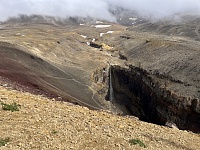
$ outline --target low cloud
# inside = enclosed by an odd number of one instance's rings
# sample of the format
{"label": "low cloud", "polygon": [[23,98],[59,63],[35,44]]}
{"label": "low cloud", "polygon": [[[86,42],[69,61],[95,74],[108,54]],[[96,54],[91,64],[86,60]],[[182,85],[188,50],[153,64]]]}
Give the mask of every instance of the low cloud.
{"label": "low cloud", "polygon": [[115,19],[108,11],[108,4],[106,1],[100,0],[16,0],[12,1],[6,0],[1,0],[0,9],[0,20],[5,20],[9,18],[10,17],[14,17],[20,15],[18,14],[32,15],[30,14],[45,15],[58,17],[65,18],[70,16],[75,17],[73,16],[86,17],[90,17],[104,19],[114,21]]}
{"label": "low cloud", "polygon": [[31,15],[31,14],[44,15],[59,17],[64,18],[71,16],[72,17],[76,16],[83,17],[90,17],[108,20],[111,21],[115,21],[115,17],[110,14],[108,10],[109,9],[109,5],[121,7],[132,10],[135,10],[140,13],[146,15],[150,15],[156,18],[160,18],[168,16],[177,13],[182,13],[188,11],[200,10],[200,0],[13,0],[15,1],[7,0],[1,0],[0,9],[0,20],[3,21],[11,17],[15,17],[20,14]]}
{"label": "low cloud", "polygon": [[184,13],[190,11],[194,11],[196,12],[200,10],[200,1],[198,0],[123,0],[125,1],[119,0],[104,0],[111,4],[116,6],[120,6],[127,9],[134,10],[141,14],[148,15],[150,15],[155,18],[160,18],[165,17],[178,13]]}

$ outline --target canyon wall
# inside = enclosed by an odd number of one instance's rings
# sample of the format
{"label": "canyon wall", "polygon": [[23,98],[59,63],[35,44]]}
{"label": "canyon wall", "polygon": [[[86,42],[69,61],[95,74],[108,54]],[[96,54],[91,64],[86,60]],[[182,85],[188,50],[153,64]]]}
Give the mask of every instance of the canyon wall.
{"label": "canyon wall", "polygon": [[[165,85],[162,84],[157,78],[157,77],[140,68],[131,66],[130,65],[129,69],[123,68],[119,66],[111,66],[112,81],[112,85],[115,92],[114,95],[115,95],[116,103],[121,101],[121,105],[125,101],[129,100],[132,103],[125,103],[126,107],[130,110],[132,114],[138,117],[142,120],[160,125],[164,125],[168,124],[175,125],[180,129],[186,130],[190,130],[196,132],[200,132],[200,104],[199,99],[195,98],[181,96],[177,93],[168,90]],[[117,96],[119,95],[125,95],[123,96]]]}

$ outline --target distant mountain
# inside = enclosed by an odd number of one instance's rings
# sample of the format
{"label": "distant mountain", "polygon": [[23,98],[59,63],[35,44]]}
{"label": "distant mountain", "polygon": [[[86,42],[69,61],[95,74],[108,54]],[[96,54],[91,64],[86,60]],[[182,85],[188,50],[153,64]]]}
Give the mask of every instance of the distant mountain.
{"label": "distant mountain", "polygon": [[77,17],[68,17],[64,19],[57,17],[48,16],[36,15],[20,15],[17,17],[12,17],[8,19],[8,20],[3,23],[8,24],[25,24],[23,25],[32,24],[47,24],[59,26],[62,25],[79,25],[83,23],[88,23],[93,22],[96,20],[94,19],[89,17],[85,18]]}

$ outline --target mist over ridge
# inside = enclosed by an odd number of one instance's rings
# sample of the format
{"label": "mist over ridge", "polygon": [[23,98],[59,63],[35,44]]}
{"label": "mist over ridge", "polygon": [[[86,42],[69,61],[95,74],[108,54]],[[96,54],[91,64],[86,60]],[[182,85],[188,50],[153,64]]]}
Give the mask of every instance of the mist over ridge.
{"label": "mist over ridge", "polygon": [[153,18],[158,19],[172,15],[178,13],[183,13],[189,11],[196,11],[200,10],[200,0],[164,0],[166,1],[160,0],[58,0],[14,0],[16,1],[1,0],[0,9],[0,21],[4,21],[11,17],[16,17],[21,14],[30,15],[34,14],[39,15],[44,15],[58,17],[62,18],[71,17],[89,17],[106,20],[111,21],[115,21],[116,19],[109,11],[109,7],[112,6],[117,7],[121,7],[127,9],[134,10],[142,15],[148,15]]}

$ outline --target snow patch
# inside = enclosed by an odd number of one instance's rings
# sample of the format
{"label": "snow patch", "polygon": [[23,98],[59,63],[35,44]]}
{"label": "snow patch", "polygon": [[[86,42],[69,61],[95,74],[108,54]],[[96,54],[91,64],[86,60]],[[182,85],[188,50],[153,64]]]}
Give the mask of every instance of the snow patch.
{"label": "snow patch", "polygon": [[108,31],[107,34],[111,34],[115,32],[113,31]]}
{"label": "snow patch", "polygon": [[94,23],[98,24],[102,24],[104,22],[100,21],[97,21]]}
{"label": "snow patch", "polygon": [[87,36],[81,35],[80,34],[81,37],[86,38],[87,38]]}
{"label": "snow patch", "polygon": [[115,31],[109,31],[106,33],[100,33],[100,37],[101,37],[105,34],[111,34]]}
{"label": "snow patch", "polygon": [[107,28],[111,26],[112,25],[97,25],[94,27],[99,28]]}
{"label": "snow patch", "polygon": [[84,26],[86,24],[80,24],[80,26]]}
{"label": "snow patch", "polygon": [[137,18],[129,18],[129,20],[135,21],[139,19]]}
{"label": "snow patch", "polygon": [[100,33],[100,37],[101,37],[105,34],[107,33]]}

